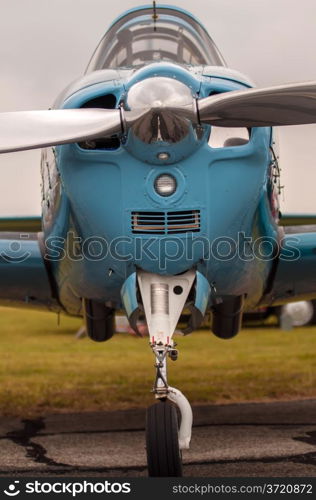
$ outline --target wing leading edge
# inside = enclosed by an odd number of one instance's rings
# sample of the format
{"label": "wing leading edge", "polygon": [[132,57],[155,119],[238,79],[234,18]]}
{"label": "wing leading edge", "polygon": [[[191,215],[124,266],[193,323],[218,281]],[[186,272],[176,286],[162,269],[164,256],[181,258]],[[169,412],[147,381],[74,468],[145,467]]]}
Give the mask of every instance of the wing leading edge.
{"label": "wing leading edge", "polygon": [[265,296],[261,303],[264,305],[275,305],[282,304],[293,301],[316,299],[316,232],[296,232],[298,233],[285,234],[281,243],[279,255],[273,274],[270,285],[270,290]]}
{"label": "wing leading edge", "polygon": [[53,288],[50,281],[48,268],[42,256],[40,234],[38,233],[14,233],[6,232],[0,234],[0,305],[15,306],[20,307],[24,305],[36,308],[44,308],[55,311],[60,309],[57,299],[54,296]]}

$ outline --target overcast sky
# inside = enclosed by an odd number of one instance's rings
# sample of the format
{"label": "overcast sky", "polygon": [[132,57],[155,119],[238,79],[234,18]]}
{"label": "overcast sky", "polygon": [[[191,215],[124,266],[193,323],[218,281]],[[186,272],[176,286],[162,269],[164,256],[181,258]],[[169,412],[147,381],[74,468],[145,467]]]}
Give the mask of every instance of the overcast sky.
{"label": "overcast sky", "polygon": [[[0,111],[47,109],[61,90],[70,82],[82,74],[92,52],[111,21],[124,10],[143,4],[133,0],[0,0]],[[260,86],[311,80],[316,80],[316,0],[170,0],[170,4],[181,6],[199,17],[220,49],[230,67],[245,73]],[[295,127],[285,127],[279,131],[282,174],[282,182],[285,186],[284,199],[282,206],[284,212],[316,212],[316,125]],[[0,155],[1,188],[0,205],[0,215],[32,215],[40,213],[40,194],[39,151]]]}

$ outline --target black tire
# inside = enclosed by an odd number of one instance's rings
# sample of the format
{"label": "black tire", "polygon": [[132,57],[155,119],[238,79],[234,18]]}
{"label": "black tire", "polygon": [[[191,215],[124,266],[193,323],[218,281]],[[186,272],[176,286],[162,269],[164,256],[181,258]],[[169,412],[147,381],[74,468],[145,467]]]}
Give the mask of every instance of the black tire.
{"label": "black tire", "polygon": [[104,304],[88,299],[83,299],[84,314],[86,331],[88,335],[93,341],[98,342],[103,342],[109,340],[113,336],[115,329],[115,309],[108,307]]}
{"label": "black tire", "polygon": [[149,477],[182,477],[182,460],[181,453],[179,449],[178,434],[178,423],[177,412],[175,406],[167,400],[156,403],[147,409],[146,422],[146,445],[147,451],[148,473]]}

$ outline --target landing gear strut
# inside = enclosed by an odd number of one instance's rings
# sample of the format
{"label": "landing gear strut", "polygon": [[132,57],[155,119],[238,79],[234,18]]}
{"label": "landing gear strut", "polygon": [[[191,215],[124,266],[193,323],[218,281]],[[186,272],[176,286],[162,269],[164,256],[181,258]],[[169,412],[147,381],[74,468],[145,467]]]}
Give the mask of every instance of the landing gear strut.
{"label": "landing gear strut", "polygon": [[[154,384],[153,391],[158,402],[148,408],[146,420],[146,441],[148,468],[149,476],[156,477],[178,477],[182,476],[182,457],[181,450],[189,447],[191,437],[192,421],[192,412],[190,404],[183,394],[178,390],[167,385],[167,356],[176,361],[178,353],[174,345],[165,345],[155,342],[150,345],[156,358],[155,369],[156,367],[156,376]],[[180,429],[178,422],[178,408],[180,415]]]}

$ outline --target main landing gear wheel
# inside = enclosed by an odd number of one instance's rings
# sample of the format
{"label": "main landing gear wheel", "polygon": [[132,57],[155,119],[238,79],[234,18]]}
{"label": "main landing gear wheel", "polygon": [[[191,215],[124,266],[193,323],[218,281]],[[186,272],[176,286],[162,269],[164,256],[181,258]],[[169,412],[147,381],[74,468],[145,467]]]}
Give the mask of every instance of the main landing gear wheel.
{"label": "main landing gear wheel", "polygon": [[179,448],[178,429],[178,421],[176,407],[167,400],[160,400],[159,402],[151,406],[147,409],[146,424],[146,444],[147,450],[148,472],[150,477],[182,477],[182,456]]}

